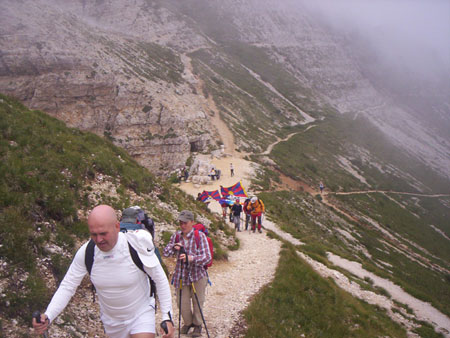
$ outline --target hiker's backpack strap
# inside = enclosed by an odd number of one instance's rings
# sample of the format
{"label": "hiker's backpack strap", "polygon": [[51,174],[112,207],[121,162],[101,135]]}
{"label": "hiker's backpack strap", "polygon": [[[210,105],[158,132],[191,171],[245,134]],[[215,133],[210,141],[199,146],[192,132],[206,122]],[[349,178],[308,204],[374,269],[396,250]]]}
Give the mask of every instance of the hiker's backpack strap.
{"label": "hiker's backpack strap", "polygon": [[[91,239],[86,247],[85,256],[85,264],[87,271],[90,277],[90,275],[92,270],[94,259],[95,242]],[[94,303],[95,301],[95,287],[93,283],[91,283],[91,288],[93,300]]]}
{"label": "hiker's backpack strap", "polygon": [[194,236],[197,248],[200,246],[200,239],[199,230],[195,230],[194,232]]}
{"label": "hiker's backpack strap", "polygon": [[95,242],[91,239],[86,247],[85,256],[85,265],[89,275],[91,274],[94,258]]}
{"label": "hiker's backpack strap", "polygon": [[150,277],[144,269],[143,263],[142,262],[137,252],[132,246],[128,241],[128,243],[129,251],[132,259],[135,265],[149,277],[150,285],[151,289],[150,296],[155,298],[156,294],[156,285],[155,283]]}
{"label": "hiker's backpack strap", "polygon": [[139,269],[145,273],[146,273],[143,267],[143,264],[136,250],[132,247],[130,243],[128,242],[129,251],[132,259],[134,263]]}

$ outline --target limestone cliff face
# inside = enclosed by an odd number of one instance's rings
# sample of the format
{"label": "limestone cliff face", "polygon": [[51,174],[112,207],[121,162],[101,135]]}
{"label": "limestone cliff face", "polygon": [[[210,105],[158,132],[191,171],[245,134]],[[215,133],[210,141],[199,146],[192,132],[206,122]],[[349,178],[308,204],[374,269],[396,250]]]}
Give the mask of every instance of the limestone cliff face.
{"label": "limestone cliff face", "polygon": [[[188,34],[189,29],[162,10],[145,9],[144,19],[139,23],[145,1],[138,2],[131,6],[126,2],[117,1],[103,2],[101,6],[92,6],[82,1],[69,1],[65,3],[39,0],[35,1],[3,1],[0,5],[2,14],[0,68],[0,91],[18,98],[31,108],[43,110],[63,120],[71,126],[110,137],[115,143],[125,148],[143,164],[158,173],[164,173],[184,164],[191,150],[203,151],[216,145],[213,139],[214,128],[209,125],[204,111],[206,100],[195,93],[196,78],[172,50],[151,42],[171,42],[179,47],[191,41],[190,47],[205,43],[204,39],[194,34]],[[192,41],[186,38],[186,34],[192,37]],[[177,36],[178,31],[185,32]]]}

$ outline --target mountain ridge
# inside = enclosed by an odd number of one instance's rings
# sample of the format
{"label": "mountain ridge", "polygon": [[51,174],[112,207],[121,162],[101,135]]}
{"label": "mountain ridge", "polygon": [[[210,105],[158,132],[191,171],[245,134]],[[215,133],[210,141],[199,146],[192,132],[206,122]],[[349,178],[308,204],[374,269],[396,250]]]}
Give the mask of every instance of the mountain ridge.
{"label": "mountain ridge", "polygon": [[[186,82],[183,78],[183,65],[175,59],[184,54],[202,50],[215,51],[207,58],[201,57],[204,64],[212,63],[215,55],[222,58],[234,53],[236,61],[223,60],[223,66],[229,68],[241,63],[251,67],[248,57],[270,57],[272,66],[265,61],[266,70],[278,63],[285,67],[298,88],[304,87],[299,93],[288,87],[280,90],[280,82],[275,83],[272,75],[268,78],[255,67],[251,70],[306,113],[315,111],[316,118],[322,116],[325,105],[335,106],[338,111],[365,114],[396,144],[446,177],[450,177],[448,158],[450,145],[448,139],[435,135],[386,95],[380,93],[361,72],[361,63],[353,59],[352,51],[338,34],[331,35],[329,30],[316,22],[306,6],[292,10],[288,1],[275,5],[272,0],[263,4],[255,2],[214,2],[191,1],[181,4],[175,2],[139,1],[132,5],[115,0],[89,4],[81,1],[59,3],[57,7],[52,0],[41,0],[34,8],[39,13],[39,6],[46,8],[48,19],[40,22],[41,27],[49,26],[46,22],[56,21],[59,25],[32,33],[37,39],[47,36],[62,53],[56,60],[65,73],[85,69],[79,76],[69,75],[43,78],[35,75],[21,79],[21,86],[10,86],[20,80],[5,76],[12,67],[12,59],[3,54],[0,88],[4,93],[16,95],[33,107],[43,109],[57,115],[72,125],[101,134],[116,135],[115,143],[123,145],[145,165],[162,174],[167,172],[153,164],[156,160],[172,170],[180,166],[189,156],[189,149],[193,147],[203,151],[217,147],[216,134],[212,125],[198,126],[196,120],[207,117],[208,111],[204,111],[204,93],[194,93],[190,81],[207,80],[208,73],[197,73]],[[5,2],[4,11],[23,24],[14,26],[26,34],[35,27],[32,11],[25,11],[25,1],[22,5]],[[180,119],[180,113],[187,118],[190,132],[185,134],[182,127],[173,128],[180,137],[174,139],[170,124],[158,126],[155,121],[138,112],[142,109],[151,115],[158,115],[158,109],[170,117],[171,124]],[[30,72],[43,66],[41,61],[52,55],[52,49],[46,50],[45,43],[38,42],[39,51],[35,59],[16,57],[16,62],[24,58],[22,65],[15,68]],[[125,122],[118,123],[117,118],[129,118],[131,112],[155,138],[148,140],[131,139],[129,133],[132,127]],[[165,79],[167,74],[150,71],[153,66],[166,66],[164,61],[157,61],[160,48],[167,48],[163,58],[174,58],[168,70],[180,80],[172,84],[155,83],[155,76]],[[227,90],[216,85],[215,100],[222,100],[223,107],[217,107],[227,116],[246,119],[252,108],[247,106],[244,111],[236,112],[236,107],[220,98]],[[270,110],[287,112],[287,107],[272,99],[270,103],[263,103],[261,111],[269,110],[265,118],[276,118]],[[222,73],[222,77],[240,87],[238,76],[242,79],[254,75],[240,71],[231,78],[227,78],[232,74]],[[236,43],[240,43],[242,47],[261,46],[251,54],[239,54]],[[76,42],[70,48],[74,54],[73,62],[67,55],[69,45],[63,46],[63,40]],[[144,61],[142,43],[152,46],[148,51],[151,62]],[[55,92],[56,96],[44,95],[37,87],[46,86],[46,93]],[[216,48],[221,45],[229,46],[226,54]],[[293,124],[299,118],[294,114],[289,114]],[[2,39],[10,31],[2,28]],[[139,82],[129,80],[130,76],[140,78]],[[84,31],[82,40],[77,35],[79,30]],[[256,97],[255,103],[259,105],[263,97]],[[21,45],[36,45],[34,40]],[[80,46],[86,55],[77,54]],[[209,15],[198,16],[203,11],[208,11]],[[94,61],[99,54],[104,61]],[[25,22],[23,11],[29,16]],[[61,56],[68,60],[61,63]],[[91,118],[94,114],[103,118]],[[132,38],[138,42],[130,44]],[[62,88],[58,82],[66,83]],[[194,137],[197,132],[203,135]],[[263,141],[255,139],[256,144]]]}

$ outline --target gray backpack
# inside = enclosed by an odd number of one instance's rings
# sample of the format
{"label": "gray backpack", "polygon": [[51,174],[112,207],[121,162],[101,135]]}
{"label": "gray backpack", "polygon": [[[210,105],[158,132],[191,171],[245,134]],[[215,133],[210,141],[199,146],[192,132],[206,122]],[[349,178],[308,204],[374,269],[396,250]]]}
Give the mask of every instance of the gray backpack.
{"label": "gray backpack", "polygon": [[144,229],[150,232],[150,233],[154,239],[155,225],[153,219],[149,218],[145,211],[138,206],[135,206],[124,209],[122,213],[122,218],[120,222],[120,230],[124,232],[131,230]]}

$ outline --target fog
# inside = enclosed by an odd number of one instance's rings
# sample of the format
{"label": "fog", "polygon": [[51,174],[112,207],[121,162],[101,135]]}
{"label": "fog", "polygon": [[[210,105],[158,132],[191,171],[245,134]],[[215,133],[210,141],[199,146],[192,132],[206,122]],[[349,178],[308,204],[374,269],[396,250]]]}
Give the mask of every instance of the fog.
{"label": "fog", "polygon": [[302,3],[317,14],[334,29],[345,34],[349,37],[362,40],[369,45],[380,61],[403,70],[407,69],[418,75],[449,75],[450,71],[450,1],[446,0],[301,0]]}

